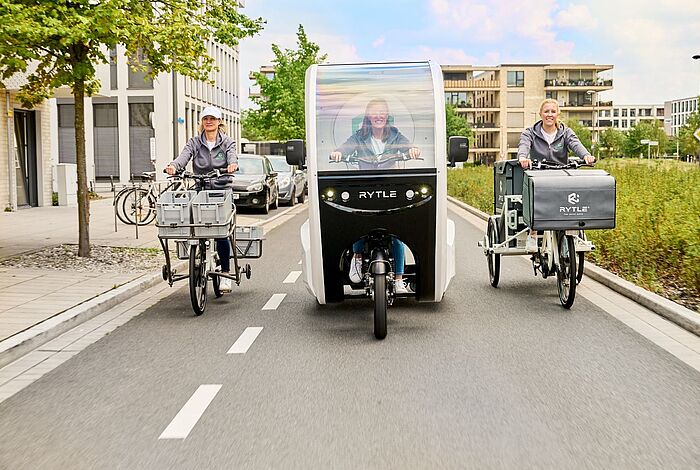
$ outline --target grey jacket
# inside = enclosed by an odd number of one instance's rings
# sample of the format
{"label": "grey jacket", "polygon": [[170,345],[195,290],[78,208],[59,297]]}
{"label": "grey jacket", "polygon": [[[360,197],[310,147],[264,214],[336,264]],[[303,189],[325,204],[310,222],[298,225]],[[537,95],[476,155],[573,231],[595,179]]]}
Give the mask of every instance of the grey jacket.
{"label": "grey jacket", "polygon": [[568,160],[568,151],[571,150],[577,157],[581,158],[591,154],[580,141],[574,132],[563,124],[559,124],[555,138],[551,145],[545,140],[542,129],[542,121],[540,120],[531,127],[524,130],[520,137],[517,158],[531,158],[529,159],[540,161],[545,159],[549,162],[561,164],[566,164]]}
{"label": "grey jacket", "polygon": [[[375,154],[372,148],[371,141],[371,131],[364,137],[360,136],[362,131],[358,130],[345,141],[337,150],[345,156],[357,151],[357,156],[362,157],[372,156]],[[407,152],[411,146],[409,140],[395,127],[391,126],[389,130],[389,134],[385,143],[385,153]],[[386,163],[375,165],[363,162],[359,162],[359,169],[387,169],[396,167],[396,162],[391,161]]]}
{"label": "grey jacket", "polygon": [[[225,172],[228,165],[237,162],[236,145],[234,140],[225,133],[218,131],[216,144],[210,151],[207,145],[204,132],[191,138],[187,143],[180,154],[171,164],[179,171],[183,170],[192,159],[193,167],[194,174],[205,174],[215,169],[221,170]],[[231,176],[223,176],[211,182],[206,189],[219,189],[230,188],[233,180]]]}

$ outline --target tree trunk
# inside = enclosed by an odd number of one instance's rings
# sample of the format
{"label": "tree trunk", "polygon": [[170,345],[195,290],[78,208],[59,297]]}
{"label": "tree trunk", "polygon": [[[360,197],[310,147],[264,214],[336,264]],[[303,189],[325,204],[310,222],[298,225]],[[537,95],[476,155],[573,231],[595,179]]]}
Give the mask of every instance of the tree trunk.
{"label": "tree trunk", "polygon": [[78,256],[83,257],[90,257],[89,228],[89,198],[87,182],[85,138],[84,106],[85,86],[84,80],[79,79],[73,83],[73,91],[75,107],[75,119],[74,117],[77,172],[77,195],[79,239]]}

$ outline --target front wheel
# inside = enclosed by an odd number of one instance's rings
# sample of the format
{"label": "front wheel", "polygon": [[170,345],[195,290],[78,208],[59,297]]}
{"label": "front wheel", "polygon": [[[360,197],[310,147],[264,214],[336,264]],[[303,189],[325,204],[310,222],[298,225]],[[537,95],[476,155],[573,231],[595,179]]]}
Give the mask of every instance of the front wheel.
{"label": "front wheel", "polygon": [[[490,282],[493,287],[497,287],[500,279],[500,256],[502,255],[492,252],[487,254],[487,258]],[[488,240],[489,248],[492,249],[499,243],[499,238],[496,220],[494,218],[490,218],[488,224]]]}
{"label": "front wheel", "polygon": [[381,340],[385,338],[387,334],[387,319],[388,297],[386,280],[387,282],[386,274],[374,274],[374,333],[376,338]]}
{"label": "front wheel", "polygon": [[196,316],[203,315],[206,305],[207,295],[207,275],[206,271],[207,267],[206,256],[206,240],[201,240],[198,244],[190,247],[189,266],[189,287],[192,306]]}
{"label": "front wheel", "polygon": [[573,236],[562,234],[558,235],[558,247],[559,255],[557,265],[557,280],[560,302],[564,308],[569,309],[573,305],[575,297],[577,268],[576,270],[576,259],[575,244]]}

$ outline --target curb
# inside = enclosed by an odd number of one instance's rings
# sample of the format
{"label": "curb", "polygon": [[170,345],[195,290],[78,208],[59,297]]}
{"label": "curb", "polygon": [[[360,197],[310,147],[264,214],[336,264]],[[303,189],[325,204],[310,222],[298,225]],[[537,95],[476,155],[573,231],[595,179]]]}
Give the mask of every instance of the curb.
{"label": "curb", "polygon": [[[159,282],[162,282],[162,273],[147,273],[117,288],[95,296],[91,299],[60,313],[0,342],[0,367],[5,366],[36,348],[59,336],[65,332],[118,305],[131,297],[136,293],[154,286]],[[177,267],[182,268],[178,263]]]}
{"label": "curb", "polygon": [[[695,335],[700,336],[700,315],[689,309],[666,298],[642,288],[590,262],[585,262],[584,272],[587,276],[620,294],[645,307]],[[459,207],[484,220],[488,220],[489,215],[449,195],[448,200]]]}

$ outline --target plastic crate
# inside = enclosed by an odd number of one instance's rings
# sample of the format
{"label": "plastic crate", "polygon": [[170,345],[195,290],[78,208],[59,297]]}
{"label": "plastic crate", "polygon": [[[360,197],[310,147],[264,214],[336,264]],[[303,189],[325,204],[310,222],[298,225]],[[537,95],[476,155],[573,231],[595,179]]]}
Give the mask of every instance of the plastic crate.
{"label": "plastic crate", "polygon": [[190,214],[190,209],[191,203],[197,194],[196,191],[182,190],[184,191],[165,191],[159,198],[156,205],[157,209],[157,214],[158,236],[162,238],[187,238],[192,231],[188,225],[191,223]]}
{"label": "plastic crate", "polygon": [[233,222],[233,213],[232,194],[230,189],[224,190],[212,190],[200,191],[191,203],[192,213],[192,221],[194,225],[194,236],[200,238],[226,238],[230,233]]}
{"label": "plastic crate", "polygon": [[238,226],[235,228],[236,248],[237,257],[242,258],[258,258],[262,256],[263,228],[258,226]]}

